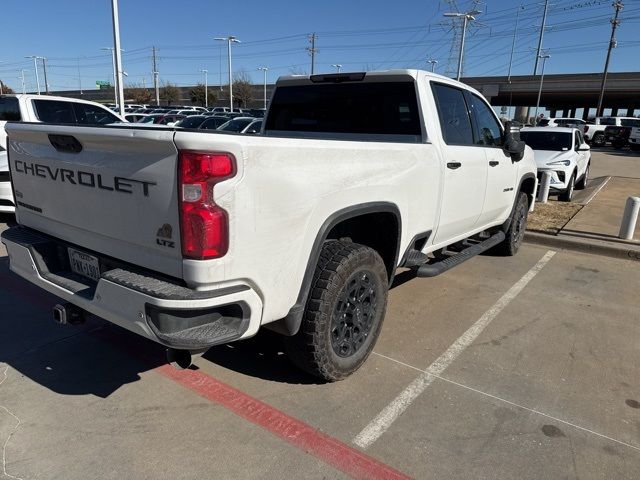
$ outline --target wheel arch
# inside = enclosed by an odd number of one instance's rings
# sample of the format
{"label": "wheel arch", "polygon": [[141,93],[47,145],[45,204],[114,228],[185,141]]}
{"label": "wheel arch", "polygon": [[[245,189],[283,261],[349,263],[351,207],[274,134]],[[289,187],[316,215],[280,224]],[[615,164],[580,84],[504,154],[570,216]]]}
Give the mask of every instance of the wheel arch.
{"label": "wheel arch", "polygon": [[[313,276],[324,243],[331,239],[349,238],[353,242],[371,247],[379,253],[385,264],[389,278],[389,285],[392,282],[399,258],[402,226],[400,210],[396,204],[389,202],[370,202],[347,207],[331,214],[323,223],[319,229],[311,249],[300,289],[295,303],[284,318],[263,325],[267,328],[285,335],[295,335],[299,329]],[[377,235],[371,237],[374,227],[386,227],[377,231]]]}

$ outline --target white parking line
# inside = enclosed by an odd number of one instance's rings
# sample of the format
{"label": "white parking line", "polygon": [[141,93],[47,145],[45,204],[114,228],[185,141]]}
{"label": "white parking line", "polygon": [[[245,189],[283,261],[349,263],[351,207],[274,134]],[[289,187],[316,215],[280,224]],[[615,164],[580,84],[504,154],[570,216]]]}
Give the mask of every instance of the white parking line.
{"label": "white parking line", "polygon": [[446,369],[480,334],[490,323],[524,288],[542,269],[557,252],[549,250],[544,256],[460,337],[419,376],[372,420],[353,440],[356,445],[365,449],[375,442],[412,403],[419,395],[423,393],[434,380],[443,373]]}

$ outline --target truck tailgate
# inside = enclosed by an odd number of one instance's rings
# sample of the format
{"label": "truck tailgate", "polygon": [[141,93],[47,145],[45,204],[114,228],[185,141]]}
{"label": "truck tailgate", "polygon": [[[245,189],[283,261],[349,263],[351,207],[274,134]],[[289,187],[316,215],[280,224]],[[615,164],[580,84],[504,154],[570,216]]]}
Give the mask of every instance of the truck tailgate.
{"label": "truck tailgate", "polygon": [[7,125],[9,161],[16,200],[16,215],[19,223],[92,251],[176,277],[182,278],[182,260],[179,231],[179,217],[177,183],[177,150],[174,143],[172,130],[146,129],[131,127],[91,127],[15,123]]}

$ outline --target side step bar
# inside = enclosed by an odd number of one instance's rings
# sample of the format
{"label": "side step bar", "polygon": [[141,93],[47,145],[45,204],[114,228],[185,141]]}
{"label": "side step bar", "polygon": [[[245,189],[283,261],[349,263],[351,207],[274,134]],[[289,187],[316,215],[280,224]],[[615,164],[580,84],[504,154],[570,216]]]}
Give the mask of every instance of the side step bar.
{"label": "side step bar", "polygon": [[501,243],[506,237],[504,231],[500,231],[481,242],[464,249],[460,252],[445,259],[434,263],[421,265],[416,269],[416,277],[433,277],[438,275],[489,249]]}

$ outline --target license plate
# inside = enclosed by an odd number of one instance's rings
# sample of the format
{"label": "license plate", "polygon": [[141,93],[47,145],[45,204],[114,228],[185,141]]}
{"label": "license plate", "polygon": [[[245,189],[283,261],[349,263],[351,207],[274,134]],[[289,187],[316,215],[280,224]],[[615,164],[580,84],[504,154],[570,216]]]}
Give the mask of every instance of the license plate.
{"label": "license plate", "polygon": [[100,279],[99,261],[97,257],[85,253],[72,248],[68,248],[68,253],[70,262],[71,270],[75,273],[96,281]]}

